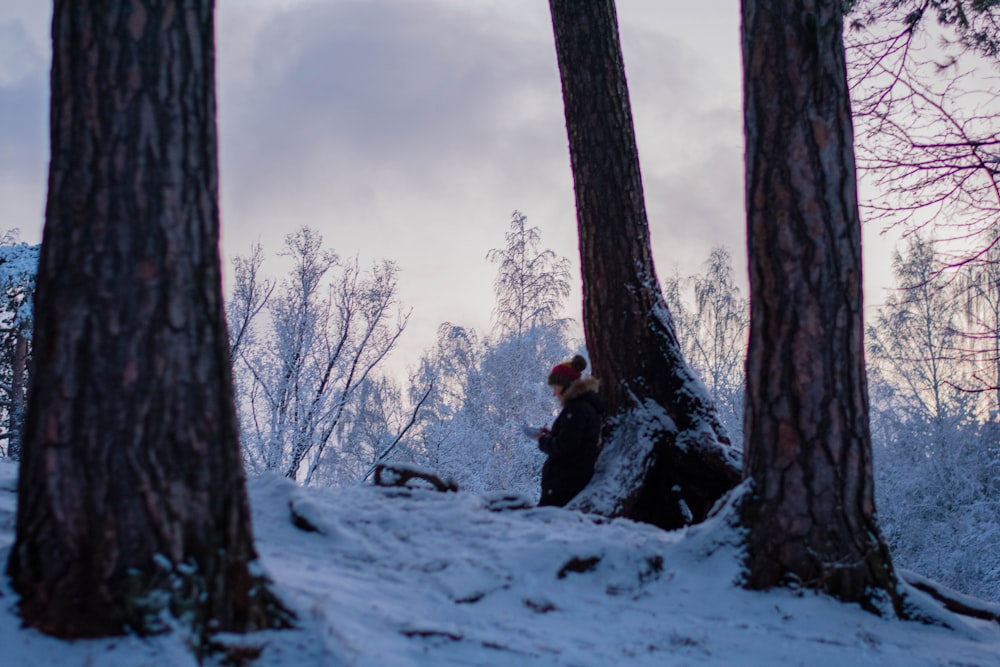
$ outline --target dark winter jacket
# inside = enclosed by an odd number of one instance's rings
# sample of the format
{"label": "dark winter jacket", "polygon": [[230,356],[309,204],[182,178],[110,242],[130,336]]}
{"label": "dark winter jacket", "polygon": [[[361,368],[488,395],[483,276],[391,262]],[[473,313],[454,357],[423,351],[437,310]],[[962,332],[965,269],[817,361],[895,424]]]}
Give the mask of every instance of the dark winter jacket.
{"label": "dark winter jacket", "polygon": [[579,378],[568,386],[563,395],[563,408],[553,424],[550,432],[539,437],[539,449],[548,455],[542,471],[542,492],[539,504],[564,506],[586,486],[593,475],[595,463],[599,453],[599,447],[603,405],[597,393],[599,382],[593,377]]}

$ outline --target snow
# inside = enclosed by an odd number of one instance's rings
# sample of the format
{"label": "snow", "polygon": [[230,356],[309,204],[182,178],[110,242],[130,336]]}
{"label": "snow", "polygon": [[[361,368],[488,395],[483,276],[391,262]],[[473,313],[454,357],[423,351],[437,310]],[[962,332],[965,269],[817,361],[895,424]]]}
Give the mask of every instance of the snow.
{"label": "snow", "polygon": [[31,245],[24,243],[15,243],[11,244],[0,244],[0,285],[5,289],[20,284],[26,280],[32,280],[37,273],[39,260],[40,244]]}
{"label": "snow", "polygon": [[[261,653],[253,665],[272,667],[352,665],[360,667],[451,666],[775,666],[1000,666],[1000,625],[950,614],[922,592],[907,588],[911,602],[951,627],[882,618],[809,591],[780,589],[761,593],[740,588],[739,531],[728,508],[699,526],[673,533],[624,520],[607,520],[567,509],[528,507],[524,499],[415,488],[399,489],[364,485],[335,489],[304,488],[278,477],[260,477],[248,482],[261,565],[275,582],[275,590],[299,615],[297,629],[218,638],[221,644]],[[91,667],[196,666],[183,630],[147,639],[131,637],[65,642],[20,627],[13,595],[5,578],[0,585],[0,665],[14,667],[71,666]],[[5,560],[13,538],[16,467],[3,461],[0,465],[0,556]],[[292,512],[302,519],[317,530],[305,530],[292,524]],[[204,664],[221,664],[216,656]]]}
{"label": "snow", "polygon": [[596,463],[592,482],[570,502],[570,508],[611,516],[618,513],[625,499],[621,497],[621,490],[636,488],[638,481],[644,478],[653,460],[653,447],[659,433],[677,433],[677,426],[660,404],[652,400],[636,401],[636,406],[619,417],[615,428],[609,429],[616,434],[614,438],[603,443],[602,451]]}
{"label": "snow", "polygon": [[[6,245],[0,244],[0,294],[7,295],[8,301],[6,307],[9,312],[2,317],[9,326],[10,321],[30,322],[33,315],[31,298],[22,298],[25,293],[30,295],[34,290],[39,258],[40,245],[29,245],[25,243],[15,243]],[[25,332],[30,334],[30,328]]]}

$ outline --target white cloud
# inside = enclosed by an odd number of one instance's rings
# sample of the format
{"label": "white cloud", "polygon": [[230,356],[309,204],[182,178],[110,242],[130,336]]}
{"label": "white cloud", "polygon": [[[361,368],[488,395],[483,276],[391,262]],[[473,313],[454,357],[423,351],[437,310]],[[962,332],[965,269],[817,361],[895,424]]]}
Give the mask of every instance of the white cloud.
{"label": "white cloud", "polygon": [[[395,0],[300,3],[263,15],[259,6],[221,5],[219,27],[223,196],[228,251],[243,252],[252,238],[276,238],[304,223],[318,227],[337,251],[399,260],[404,301],[416,309],[407,337],[417,341],[406,354],[415,363],[416,348],[428,345],[439,322],[449,320],[481,329],[489,323],[494,267],[483,259],[487,250],[501,244],[513,208],[521,209],[543,232],[543,243],[576,262],[575,216],[560,87],[547,5],[532,2],[406,2]],[[652,224],[657,253],[666,261],[687,237],[743,233],[737,32],[709,56],[702,54],[697,21],[650,22],[652,3],[621,3],[622,33]],[[719,54],[727,54],[738,74],[717,72]],[[699,30],[709,34],[719,29],[719,15],[711,13]],[[735,161],[733,168],[720,170],[707,161],[720,158]],[[705,252],[684,268],[697,269],[711,244],[704,242]],[[717,87],[728,82],[736,88],[720,95]],[[573,303],[569,314],[579,318],[579,305]],[[735,4],[727,23],[736,26]]]}
{"label": "white cloud", "polygon": [[10,6],[0,9],[0,200],[3,204],[3,216],[0,220],[0,231],[16,228],[21,230],[23,241],[34,242],[40,241],[41,219],[44,204],[47,128],[47,74],[49,58],[44,42],[38,43],[33,35],[34,25],[48,19],[47,13],[26,13],[34,22],[26,20]]}
{"label": "white cloud", "polygon": [[[482,330],[489,324],[495,266],[484,260],[488,249],[500,246],[515,207],[542,229],[543,244],[577,263],[576,220],[559,81],[547,4],[531,0],[297,0],[219,0],[216,20],[224,255],[245,253],[256,239],[277,250],[285,234],[304,224],[317,228],[340,254],[397,260],[401,269],[401,300],[415,310],[395,364],[411,365],[445,319]],[[743,235],[738,5],[731,0],[715,0],[680,10],[652,0],[620,0],[619,16],[657,262],[696,271],[713,243],[726,240],[738,257]],[[32,111],[15,110],[0,93],[0,145],[17,154],[0,162],[0,168],[17,175],[3,191],[20,216],[40,216],[47,159],[45,121],[47,55],[43,52],[49,9],[32,0],[11,0],[0,13],[0,21],[17,20],[44,61],[37,74],[21,80],[13,100],[36,100]],[[567,314],[580,317],[578,287]]]}
{"label": "white cloud", "polygon": [[19,21],[0,22],[0,87],[9,87],[17,85],[25,79],[36,75],[44,69],[47,63],[46,53],[35,46],[23,23]]}

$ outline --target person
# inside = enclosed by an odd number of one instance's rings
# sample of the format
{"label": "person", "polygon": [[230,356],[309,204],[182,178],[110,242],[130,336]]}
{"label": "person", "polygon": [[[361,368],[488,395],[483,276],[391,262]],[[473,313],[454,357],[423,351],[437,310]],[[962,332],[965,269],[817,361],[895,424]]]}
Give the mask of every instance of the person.
{"label": "person", "polygon": [[535,435],[540,450],[547,455],[542,471],[540,505],[565,506],[591,481],[599,451],[603,405],[598,394],[599,381],[591,376],[583,377],[582,372],[587,368],[587,361],[577,354],[569,361],[560,363],[553,367],[547,380],[562,408],[551,429],[543,428]]}

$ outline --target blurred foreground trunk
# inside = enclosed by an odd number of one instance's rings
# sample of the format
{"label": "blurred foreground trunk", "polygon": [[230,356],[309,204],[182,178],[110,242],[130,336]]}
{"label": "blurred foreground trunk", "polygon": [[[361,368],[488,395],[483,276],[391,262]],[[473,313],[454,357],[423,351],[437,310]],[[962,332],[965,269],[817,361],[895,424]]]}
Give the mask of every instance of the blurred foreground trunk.
{"label": "blurred foreground trunk", "polygon": [[105,2],[56,0],[52,26],[51,155],[46,216],[36,295],[34,349],[18,495],[16,535],[8,566],[24,623],[56,637],[84,637],[159,630],[165,611],[192,623],[195,636],[272,626],[283,614],[252,563],[256,559],[239,447],[221,289],[214,71],[214,3],[209,0]]}

